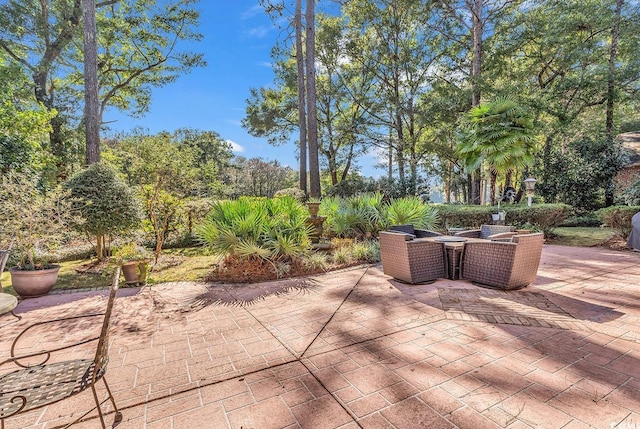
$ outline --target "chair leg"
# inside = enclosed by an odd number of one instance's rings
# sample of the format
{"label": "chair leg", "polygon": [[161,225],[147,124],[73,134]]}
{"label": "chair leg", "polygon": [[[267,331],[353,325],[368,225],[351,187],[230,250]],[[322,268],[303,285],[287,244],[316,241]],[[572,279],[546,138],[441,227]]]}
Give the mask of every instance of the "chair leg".
{"label": "chair leg", "polygon": [[115,399],[107,383],[106,378],[104,375],[102,378],[109,396],[109,398],[114,408],[115,413],[114,424],[114,425],[121,422],[123,417],[116,404]]}
{"label": "chair leg", "polygon": [[104,419],[101,408],[101,404],[99,399],[95,388],[95,384],[92,384],[91,387],[94,398],[101,423],[103,429],[107,429],[105,424]]}

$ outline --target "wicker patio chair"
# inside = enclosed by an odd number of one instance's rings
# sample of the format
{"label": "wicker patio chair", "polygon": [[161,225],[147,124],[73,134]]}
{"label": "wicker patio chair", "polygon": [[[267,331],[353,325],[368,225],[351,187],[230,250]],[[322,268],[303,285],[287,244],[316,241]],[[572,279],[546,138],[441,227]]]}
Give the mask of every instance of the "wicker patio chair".
{"label": "wicker patio chair", "polygon": [[434,237],[444,235],[440,233],[435,231],[417,229],[416,230],[412,224],[405,224],[403,225],[394,225],[389,227],[389,231],[397,231],[406,233],[414,235],[417,238]]}
{"label": "wicker patio chair", "polygon": [[384,231],[379,233],[380,252],[384,273],[400,281],[412,284],[431,282],[439,278],[447,277],[444,243],[412,239],[412,235],[400,232]]}
{"label": "wicker patio chair", "polygon": [[[0,367],[9,364],[20,369],[0,375],[0,428],[4,429],[4,423],[7,418],[58,402],[91,388],[96,406],[65,427],[71,426],[87,416],[93,409],[97,409],[102,429],[106,427],[101,407],[108,399],[112,403],[115,413],[114,425],[120,422],[122,418],[105,378],[108,360],[110,318],[119,280],[120,268],[115,273],[106,308],[104,313],[70,317],[36,323],[27,327],[17,336],[12,345],[10,358],[0,363]],[[26,334],[33,328],[53,323],[97,316],[104,316],[100,336],[79,341],[73,344],[57,347],[50,350],[20,355],[16,355],[16,348],[19,341],[27,338]],[[67,350],[97,340],[97,346],[94,359],[80,359],[49,362],[50,358],[62,350]],[[108,396],[103,401],[99,400],[95,385],[101,378],[104,383]],[[38,363],[31,363],[36,359]]]}
{"label": "wicker patio chair", "polygon": [[469,280],[478,285],[507,290],[519,289],[528,285],[535,281],[540,260],[544,240],[542,232],[532,234],[512,236],[512,242],[491,241],[483,242],[469,242],[464,245],[461,262],[461,278]]}
{"label": "wicker patio chair", "polygon": [[501,235],[494,238],[498,239],[511,238],[511,235],[515,235],[515,227],[511,226],[499,225],[488,225],[484,224],[478,229],[463,231],[456,233],[455,236],[473,238],[487,239],[488,240],[492,239],[494,235],[500,234]]}

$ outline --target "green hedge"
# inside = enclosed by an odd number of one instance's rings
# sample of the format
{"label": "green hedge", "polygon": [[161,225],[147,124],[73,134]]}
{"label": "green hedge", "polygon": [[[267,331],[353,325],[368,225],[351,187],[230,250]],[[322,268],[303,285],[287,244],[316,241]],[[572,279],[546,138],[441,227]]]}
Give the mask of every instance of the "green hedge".
{"label": "green hedge", "polygon": [[[572,207],[565,204],[534,204],[530,207],[521,204],[515,205],[508,204],[500,206],[500,210],[506,212],[506,224],[526,228],[535,227],[548,235],[554,227],[558,226],[572,213]],[[439,228],[458,227],[474,228],[484,224],[489,224],[493,223],[491,215],[498,212],[497,206],[444,205],[437,205],[440,221]]]}
{"label": "green hedge", "polygon": [[605,208],[596,211],[596,216],[602,221],[603,225],[615,229],[617,234],[620,238],[625,239],[630,235],[632,227],[631,223],[631,219],[636,213],[640,212],[640,206],[613,206]]}

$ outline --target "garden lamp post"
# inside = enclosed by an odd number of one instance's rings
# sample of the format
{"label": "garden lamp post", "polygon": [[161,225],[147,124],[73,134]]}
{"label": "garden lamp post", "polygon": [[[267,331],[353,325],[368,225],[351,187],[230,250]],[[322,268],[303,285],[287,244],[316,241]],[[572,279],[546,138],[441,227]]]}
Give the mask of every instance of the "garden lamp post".
{"label": "garden lamp post", "polygon": [[537,181],[534,177],[530,177],[524,180],[528,201],[528,206],[531,207],[532,203],[532,197],[534,193],[534,191],[535,185]]}

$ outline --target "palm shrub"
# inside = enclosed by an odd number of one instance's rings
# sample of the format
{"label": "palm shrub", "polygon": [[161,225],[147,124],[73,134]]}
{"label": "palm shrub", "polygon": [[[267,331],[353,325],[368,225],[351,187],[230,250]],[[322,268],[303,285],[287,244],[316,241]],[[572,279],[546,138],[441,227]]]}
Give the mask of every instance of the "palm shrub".
{"label": "palm shrub", "polygon": [[248,197],[242,197],[236,200],[215,201],[210,212],[204,221],[196,230],[196,235],[200,241],[215,253],[223,255],[228,259],[251,261],[268,262],[275,268],[278,264],[294,260],[306,254],[310,246],[310,228],[306,222],[308,215],[306,208],[290,195],[271,199]]}
{"label": "palm shrub", "polygon": [[425,203],[419,197],[409,197],[393,199],[385,202],[381,193],[370,193],[343,199],[337,197],[323,198],[320,208],[320,214],[327,217],[324,226],[329,235],[341,238],[369,238],[377,235],[380,230],[386,229],[389,225],[406,224],[412,224],[418,228],[435,229],[438,219],[438,210]]}
{"label": "palm shrub", "polygon": [[393,225],[413,224],[416,228],[434,230],[438,221],[438,210],[432,206],[425,203],[418,197],[404,197],[402,198],[393,199],[385,206],[384,215],[387,226]]}
{"label": "palm shrub", "polygon": [[373,236],[384,227],[384,210],[383,197],[381,193],[368,193],[343,199],[337,197],[323,198],[320,208],[320,215],[327,217],[324,226],[325,229],[330,235],[342,238],[364,238]]}

